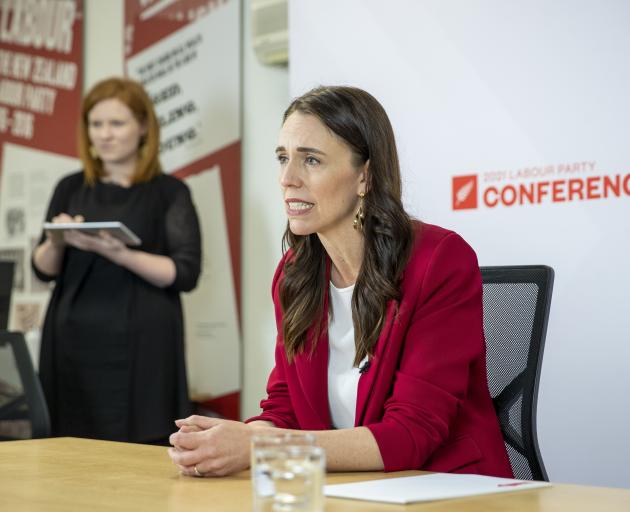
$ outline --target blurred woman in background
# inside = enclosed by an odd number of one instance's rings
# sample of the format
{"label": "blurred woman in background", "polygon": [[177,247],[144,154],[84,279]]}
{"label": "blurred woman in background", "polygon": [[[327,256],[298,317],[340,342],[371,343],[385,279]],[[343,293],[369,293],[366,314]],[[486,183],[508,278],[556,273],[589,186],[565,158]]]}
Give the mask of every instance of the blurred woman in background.
{"label": "blurred woman in background", "polygon": [[200,272],[201,250],[199,224],[188,187],[181,181],[162,172],[159,160],[159,125],[150,99],[140,84],[124,78],[110,78],[95,85],[83,99],[79,138],[79,152],[84,170],[65,177],[56,185],[45,220],[55,223],[95,221],[121,221],[141,239],[141,246],[129,247],[104,231],[93,237],[76,230],[44,233],[33,254],[33,268],[43,281],[55,280],[55,286],[45,319],[40,356],[40,376],[51,414],[53,435],[85,437],[134,442],[163,442],[172,430],[172,420],[189,412],[183,344],[183,321],[179,293],[194,289]]}

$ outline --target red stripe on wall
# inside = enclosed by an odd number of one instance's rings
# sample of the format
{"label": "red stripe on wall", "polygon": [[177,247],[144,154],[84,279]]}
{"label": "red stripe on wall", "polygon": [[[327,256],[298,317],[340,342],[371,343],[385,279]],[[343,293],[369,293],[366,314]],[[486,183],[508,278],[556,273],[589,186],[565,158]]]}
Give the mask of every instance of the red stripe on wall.
{"label": "red stripe on wall", "polygon": [[[236,420],[240,420],[240,392],[236,392],[221,396],[208,401],[200,402],[199,405],[202,409],[209,409],[210,411],[228,419]],[[203,414],[203,410],[198,412]]]}

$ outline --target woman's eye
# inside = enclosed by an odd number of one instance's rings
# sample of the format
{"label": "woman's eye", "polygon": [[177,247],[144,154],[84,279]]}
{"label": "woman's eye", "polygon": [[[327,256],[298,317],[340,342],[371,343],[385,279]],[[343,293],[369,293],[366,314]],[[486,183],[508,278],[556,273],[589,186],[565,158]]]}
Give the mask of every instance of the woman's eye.
{"label": "woman's eye", "polygon": [[318,159],[314,157],[310,156],[307,156],[305,160],[306,164],[309,165],[316,165],[320,163]]}
{"label": "woman's eye", "polygon": [[277,155],[277,159],[280,164],[283,165],[288,161],[288,157],[287,159],[286,155]]}

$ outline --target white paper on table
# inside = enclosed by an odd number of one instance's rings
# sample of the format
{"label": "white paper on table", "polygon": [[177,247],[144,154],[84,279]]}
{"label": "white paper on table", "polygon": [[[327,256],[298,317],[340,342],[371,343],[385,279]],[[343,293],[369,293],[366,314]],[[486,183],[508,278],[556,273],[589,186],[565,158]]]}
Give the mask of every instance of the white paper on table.
{"label": "white paper on table", "polygon": [[432,474],[395,478],[356,482],[344,484],[326,485],[323,490],[327,497],[332,497],[402,504],[455,498],[478,495],[524,490],[550,486],[549,482],[519,480],[478,475],[437,473]]}

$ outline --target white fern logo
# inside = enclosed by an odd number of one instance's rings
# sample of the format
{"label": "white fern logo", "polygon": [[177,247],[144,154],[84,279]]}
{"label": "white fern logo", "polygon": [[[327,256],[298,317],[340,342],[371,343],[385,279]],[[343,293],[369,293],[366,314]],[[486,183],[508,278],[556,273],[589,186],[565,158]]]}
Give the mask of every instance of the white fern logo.
{"label": "white fern logo", "polygon": [[475,182],[475,178],[471,178],[471,179],[464,183],[457,191],[455,197],[456,201],[455,206],[458,207],[467,200],[471,193],[474,187]]}

